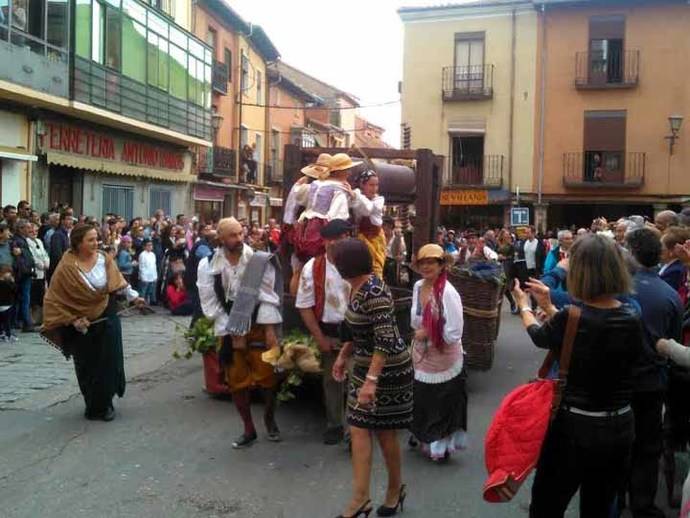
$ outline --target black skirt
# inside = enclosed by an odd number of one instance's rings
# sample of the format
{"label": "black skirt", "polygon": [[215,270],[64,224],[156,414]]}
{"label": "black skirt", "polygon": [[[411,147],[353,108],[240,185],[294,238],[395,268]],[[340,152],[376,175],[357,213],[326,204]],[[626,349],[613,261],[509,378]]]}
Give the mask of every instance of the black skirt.
{"label": "black skirt", "polygon": [[464,369],[461,373],[447,382],[434,384],[414,380],[414,395],[413,422],[410,430],[417,439],[424,443],[431,443],[447,437],[460,430],[467,430],[467,413],[468,399],[466,389],[466,373]]}
{"label": "black skirt", "polygon": [[126,382],[124,364],[121,323],[116,311],[117,307],[115,297],[111,297],[109,305],[102,317],[107,319],[91,326],[87,334],[83,335],[71,327],[65,329],[66,335],[64,339],[70,343],[70,351],[73,357],[78,383],[86,405],[87,411],[96,414],[104,412],[112,407],[112,399],[116,394],[120,397],[124,396]]}

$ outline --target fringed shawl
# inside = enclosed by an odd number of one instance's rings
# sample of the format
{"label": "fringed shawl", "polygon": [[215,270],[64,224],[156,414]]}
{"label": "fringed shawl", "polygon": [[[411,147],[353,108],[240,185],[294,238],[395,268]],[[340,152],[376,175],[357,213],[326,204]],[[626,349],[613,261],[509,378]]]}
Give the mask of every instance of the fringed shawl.
{"label": "fringed shawl", "polygon": [[106,309],[109,299],[109,295],[126,287],[127,283],[114,261],[109,255],[104,254],[107,279],[107,286],[100,290],[95,290],[88,286],[81,273],[76,254],[68,250],[63,256],[51,278],[48,290],[44,299],[43,308],[44,329],[48,330],[70,325],[78,318],[85,317],[90,321],[95,320],[101,316]]}

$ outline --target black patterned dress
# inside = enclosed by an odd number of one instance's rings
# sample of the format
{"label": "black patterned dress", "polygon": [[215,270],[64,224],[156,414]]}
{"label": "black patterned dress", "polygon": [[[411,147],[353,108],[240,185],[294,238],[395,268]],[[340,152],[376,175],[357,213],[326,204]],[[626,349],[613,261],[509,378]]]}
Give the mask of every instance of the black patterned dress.
{"label": "black patterned dress", "polygon": [[[346,312],[342,340],[353,342],[353,365],[348,384],[347,417],[349,425],[361,428],[378,430],[408,428],[412,421],[413,399],[413,367],[409,348],[401,337],[394,315],[394,302],[389,290],[377,276],[372,275],[354,296]],[[373,408],[358,408],[357,403],[357,394],[364,383],[374,352],[386,355],[385,365],[378,379],[375,401]]]}

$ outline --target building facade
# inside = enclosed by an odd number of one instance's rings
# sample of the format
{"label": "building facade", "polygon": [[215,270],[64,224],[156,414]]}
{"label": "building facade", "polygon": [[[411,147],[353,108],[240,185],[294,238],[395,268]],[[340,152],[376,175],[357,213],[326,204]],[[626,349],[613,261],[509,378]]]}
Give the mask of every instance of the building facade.
{"label": "building facade", "polygon": [[402,8],[399,13],[404,25],[404,51],[402,91],[402,128],[407,144],[413,148],[427,148],[447,157],[443,176],[442,219],[446,224],[479,227],[502,224],[508,220],[509,208],[518,201],[518,193],[530,192],[532,184],[536,92],[537,15],[531,1],[498,1],[423,8]]}
{"label": "building facade", "polygon": [[690,52],[690,39],[686,36],[690,22],[690,8],[685,2],[597,2],[575,1],[564,4],[549,1],[539,7],[539,32],[542,39],[539,76],[545,86],[542,115],[538,109],[537,126],[543,125],[543,134],[535,139],[535,174],[532,192],[541,193],[543,228],[568,224],[587,225],[596,215],[614,219],[631,214],[651,215],[667,208],[677,210],[690,200],[690,148],[687,144],[687,128],[681,128],[678,141],[672,150],[666,137],[671,134],[669,116],[687,116],[690,99],[686,62]]}
{"label": "building facade", "polygon": [[168,213],[191,211],[191,186],[195,180],[192,155],[195,145],[208,145],[211,137],[211,49],[189,33],[191,2],[173,0],[154,6],[134,0],[80,0],[56,4],[45,1],[11,0],[0,8],[0,62],[9,65],[0,67],[1,149],[10,148],[2,157],[3,203],[29,198],[36,209],[45,210],[57,204],[70,204],[76,212],[100,216],[113,211],[128,217],[150,213],[162,207]]}
{"label": "building facade", "polygon": [[357,115],[355,117],[355,142],[359,147],[366,148],[390,148],[392,147],[383,140],[383,135],[385,132],[385,128],[374,124],[361,116]]}

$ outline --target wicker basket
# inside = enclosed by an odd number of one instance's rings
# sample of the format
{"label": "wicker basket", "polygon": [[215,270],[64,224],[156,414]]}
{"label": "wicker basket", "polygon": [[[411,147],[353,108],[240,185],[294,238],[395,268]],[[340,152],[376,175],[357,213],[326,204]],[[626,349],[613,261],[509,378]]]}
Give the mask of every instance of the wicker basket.
{"label": "wicker basket", "polygon": [[468,368],[480,370],[489,370],[493,364],[495,344],[499,331],[501,310],[504,288],[503,284],[486,281],[470,275],[461,271],[455,270],[449,274],[449,280],[458,291],[462,299],[464,320],[463,337],[463,347],[466,353],[466,364]]}

